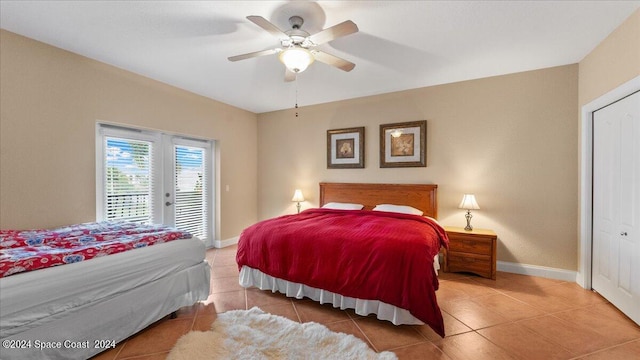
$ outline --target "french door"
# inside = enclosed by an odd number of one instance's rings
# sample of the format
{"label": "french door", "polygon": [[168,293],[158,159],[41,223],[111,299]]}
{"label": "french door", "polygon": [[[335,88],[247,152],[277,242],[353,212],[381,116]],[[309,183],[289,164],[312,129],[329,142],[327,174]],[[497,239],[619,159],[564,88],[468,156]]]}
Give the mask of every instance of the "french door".
{"label": "french door", "polygon": [[210,216],[212,211],[211,190],[212,175],[211,158],[212,151],[210,142],[188,139],[165,135],[163,140],[165,154],[164,158],[170,162],[165,164],[164,179],[165,189],[163,194],[164,216],[164,223],[189,231],[193,235],[205,240],[212,240],[210,232],[212,223]]}
{"label": "french door", "polygon": [[640,325],[640,91],[592,113],[593,115],[593,214],[592,287],[633,320]]}
{"label": "french door", "polygon": [[98,125],[96,150],[97,158],[97,220],[118,220],[152,224],[165,224],[187,231],[204,241],[207,246],[213,246],[214,202],[213,141],[186,138],[157,132],[128,129],[106,125]]}

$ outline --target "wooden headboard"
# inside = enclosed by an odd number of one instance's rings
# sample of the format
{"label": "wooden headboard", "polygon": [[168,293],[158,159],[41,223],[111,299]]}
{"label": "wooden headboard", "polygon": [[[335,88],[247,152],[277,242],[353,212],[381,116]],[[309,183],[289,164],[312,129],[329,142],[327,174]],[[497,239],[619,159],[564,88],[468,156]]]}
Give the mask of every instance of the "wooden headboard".
{"label": "wooden headboard", "polygon": [[423,211],[424,215],[432,217],[437,219],[437,185],[431,184],[379,184],[357,183],[336,183],[320,182],[320,206],[330,202],[338,202],[364,204],[366,210],[370,210],[378,204],[408,205]]}

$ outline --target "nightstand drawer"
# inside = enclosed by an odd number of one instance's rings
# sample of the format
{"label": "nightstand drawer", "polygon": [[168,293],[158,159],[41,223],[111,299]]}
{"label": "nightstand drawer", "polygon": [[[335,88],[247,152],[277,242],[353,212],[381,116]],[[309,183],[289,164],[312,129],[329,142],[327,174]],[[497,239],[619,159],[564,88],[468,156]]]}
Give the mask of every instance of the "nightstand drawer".
{"label": "nightstand drawer", "polygon": [[448,263],[449,271],[465,271],[490,275],[492,271],[492,265],[490,256],[465,253],[458,253],[449,251],[448,256]]}
{"label": "nightstand drawer", "polygon": [[461,252],[479,254],[490,254],[492,250],[492,239],[487,239],[481,238],[477,236],[469,236],[462,234],[455,234],[455,236],[449,236],[451,237],[455,237],[455,241],[450,241],[449,247],[450,251],[454,251]]}

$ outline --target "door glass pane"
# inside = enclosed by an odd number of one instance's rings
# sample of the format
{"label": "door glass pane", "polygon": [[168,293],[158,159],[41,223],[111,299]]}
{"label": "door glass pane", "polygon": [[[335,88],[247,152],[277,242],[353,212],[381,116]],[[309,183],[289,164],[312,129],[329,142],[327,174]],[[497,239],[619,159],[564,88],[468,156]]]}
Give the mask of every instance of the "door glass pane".
{"label": "door glass pane", "polygon": [[206,239],[207,231],[207,181],[205,167],[205,148],[176,145],[174,149],[175,153],[175,226],[180,229],[187,231],[203,240]]}
{"label": "door glass pane", "polygon": [[121,220],[148,224],[151,223],[152,209],[152,187],[153,183],[151,163],[152,146],[151,142],[111,137],[105,137],[104,191],[105,197],[104,205],[105,220]]}

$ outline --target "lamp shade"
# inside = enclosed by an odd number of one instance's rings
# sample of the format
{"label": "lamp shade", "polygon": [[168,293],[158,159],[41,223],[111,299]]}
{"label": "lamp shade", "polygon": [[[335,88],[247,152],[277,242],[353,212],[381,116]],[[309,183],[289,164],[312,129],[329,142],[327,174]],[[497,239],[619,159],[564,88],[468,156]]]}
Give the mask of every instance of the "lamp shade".
{"label": "lamp shade", "polygon": [[314,60],[313,55],[307,50],[301,47],[292,47],[286,49],[280,53],[279,58],[282,63],[290,70],[295,73],[299,73],[304,71]]}
{"label": "lamp shade", "polygon": [[300,189],[296,189],[293,196],[292,201],[293,202],[302,202],[304,201],[304,197]]}
{"label": "lamp shade", "polygon": [[473,194],[464,194],[463,198],[459,206],[460,209],[475,210],[480,209],[480,208]]}

